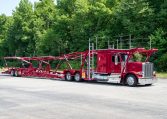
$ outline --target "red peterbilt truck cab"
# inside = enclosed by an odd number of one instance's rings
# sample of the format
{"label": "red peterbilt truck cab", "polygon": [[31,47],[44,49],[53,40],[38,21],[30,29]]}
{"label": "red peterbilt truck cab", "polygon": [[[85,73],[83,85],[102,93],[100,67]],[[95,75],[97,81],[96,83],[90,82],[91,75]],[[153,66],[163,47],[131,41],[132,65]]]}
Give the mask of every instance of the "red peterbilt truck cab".
{"label": "red peterbilt truck cab", "polygon": [[142,85],[150,85],[157,81],[156,76],[154,71],[154,67],[153,63],[149,62],[149,59],[151,55],[157,51],[157,49],[153,49],[147,50],[143,48],[137,48],[135,49],[126,49],[128,50],[120,49],[113,49],[99,50],[93,51],[96,56],[96,67],[92,73],[92,79],[93,79],[99,82],[104,82],[119,83],[126,84],[130,86],[135,86],[139,84]]}

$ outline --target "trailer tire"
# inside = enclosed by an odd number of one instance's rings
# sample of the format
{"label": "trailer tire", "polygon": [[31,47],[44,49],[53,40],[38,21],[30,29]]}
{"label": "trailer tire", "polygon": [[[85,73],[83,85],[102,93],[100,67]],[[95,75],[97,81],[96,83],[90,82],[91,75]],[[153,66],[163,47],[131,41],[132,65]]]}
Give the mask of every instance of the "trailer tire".
{"label": "trailer tire", "polygon": [[129,86],[133,87],[137,85],[138,81],[135,75],[131,74],[129,74],[126,78],[126,84]]}
{"label": "trailer tire", "polygon": [[11,76],[15,76],[15,70],[12,69],[10,73],[11,73]]}
{"label": "trailer tire", "polygon": [[18,77],[20,76],[19,71],[16,70],[15,72],[15,76]]}
{"label": "trailer tire", "polygon": [[70,81],[72,81],[72,76],[70,72],[66,72],[65,76],[65,80]]}
{"label": "trailer tire", "polygon": [[82,80],[81,76],[79,72],[77,72],[76,74],[75,72],[74,79],[76,82],[81,82]]}

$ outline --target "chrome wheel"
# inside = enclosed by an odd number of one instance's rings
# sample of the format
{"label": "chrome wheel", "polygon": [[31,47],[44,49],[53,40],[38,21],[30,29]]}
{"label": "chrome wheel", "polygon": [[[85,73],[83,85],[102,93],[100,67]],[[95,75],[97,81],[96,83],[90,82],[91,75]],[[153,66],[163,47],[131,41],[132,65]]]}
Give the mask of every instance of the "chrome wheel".
{"label": "chrome wheel", "polygon": [[136,86],[137,84],[137,78],[133,75],[128,75],[126,79],[126,83],[130,86]]}
{"label": "chrome wheel", "polygon": [[71,73],[69,72],[67,72],[65,78],[67,81],[71,81],[72,79]]}
{"label": "chrome wheel", "polygon": [[18,71],[15,71],[15,76],[18,77]]}
{"label": "chrome wheel", "polygon": [[11,70],[11,76],[15,76],[15,71],[13,70]]}
{"label": "chrome wheel", "polygon": [[75,81],[79,82],[80,80],[81,82],[81,78],[80,73],[76,73],[74,77]]}

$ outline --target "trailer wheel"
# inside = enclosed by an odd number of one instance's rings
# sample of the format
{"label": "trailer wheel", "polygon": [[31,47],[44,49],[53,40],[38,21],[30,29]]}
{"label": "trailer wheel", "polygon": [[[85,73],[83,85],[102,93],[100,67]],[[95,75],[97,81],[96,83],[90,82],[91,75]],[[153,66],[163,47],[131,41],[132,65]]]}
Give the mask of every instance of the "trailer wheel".
{"label": "trailer wheel", "polygon": [[72,81],[72,76],[70,72],[67,72],[65,76],[65,80],[70,81]]}
{"label": "trailer wheel", "polygon": [[11,76],[15,76],[15,70],[11,70]]}
{"label": "trailer wheel", "polygon": [[18,77],[20,76],[19,71],[16,70],[15,72],[15,76]]}
{"label": "trailer wheel", "polygon": [[74,77],[74,80],[78,82],[81,82],[82,81],[80,73],[76,73]]}
{"label": "trailer wheel", "polygon": [[16,69],[15,74],[15,76],[18,77],[18,71]]}
{"label": "trailer wheel", "polygon": [[138,82],[136,77],[133,75],[131,74],[126,77],[126,83],[129,85],[127,86],[132,86],[132,87],[136,86]]}

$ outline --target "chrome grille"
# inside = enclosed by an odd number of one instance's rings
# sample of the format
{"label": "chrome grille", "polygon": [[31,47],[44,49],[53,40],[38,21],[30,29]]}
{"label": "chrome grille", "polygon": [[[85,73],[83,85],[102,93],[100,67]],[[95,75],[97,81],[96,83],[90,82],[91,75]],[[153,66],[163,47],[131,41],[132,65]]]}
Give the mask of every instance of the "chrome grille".
{"label": "chrome grille", "polygon": [[143,77],[152,77],[153,75],[153,63],[152,63],[146,62],[148,63],[143,63],[142,66]]}

